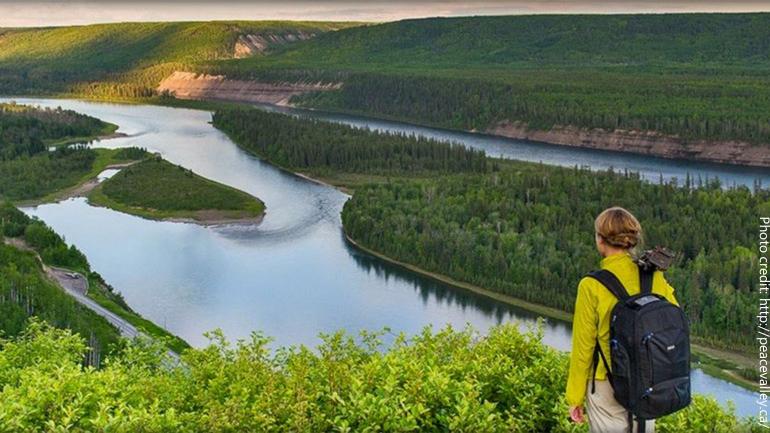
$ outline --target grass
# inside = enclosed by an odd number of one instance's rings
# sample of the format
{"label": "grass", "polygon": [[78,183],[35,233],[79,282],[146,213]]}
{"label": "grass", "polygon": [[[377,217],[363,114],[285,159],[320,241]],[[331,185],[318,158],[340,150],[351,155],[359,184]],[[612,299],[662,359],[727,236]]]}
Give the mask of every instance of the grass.
{"label": "grass", "polygon": [[206,223],[230,220],[248,220],[260,218],[264,214],[265,206],[260,200],[244,192],[196,175],[191,171],[158,158],[150,158],[125,169],[103,183],[89,194],[89,202],[95,205],[104,206],[123,212],[151,219],[183,219]]}
{"label": "grass", "polygon": [[190,67],[198,62],[233,58],[235,41],[242,35],[281,35],[302,33],[317,34],[349,26],[354,23],[271,21],[219,21],[207,22],[122,23],[63,27],[0,29],[0,92],[8,94],[31,94],[68,92],[135,97],[152,96],[159,81],[175,70]]}

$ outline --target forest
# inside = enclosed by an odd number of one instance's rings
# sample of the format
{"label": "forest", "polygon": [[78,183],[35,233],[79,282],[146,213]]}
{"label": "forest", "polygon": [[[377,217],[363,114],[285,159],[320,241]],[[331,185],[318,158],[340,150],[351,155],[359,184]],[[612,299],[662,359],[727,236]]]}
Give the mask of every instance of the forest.
{"label": "forest", "polygon": [[726,140],[735,139],[757,144],[770,144],[770,84],[768,77],[770,46],[762,42],[769,38],[770,13],[751,14],[700,14],[458,17],[409,20],[353,28],[323,34],[309,41],[279,48],[268,56],[206,63],[201,70],[237,78],[251,78],[270,81],[344,82],[341,90],[297,97],[295,102],[310,107],[363,114],[455,129],[484,131],[501,121],[521,121],[533,129],[548,129],[556,125],[615,130],[652,130],[689,139]]}
{"label": "forest", "polygon": [[90,172],[97,157],[96,151],[82,147],[68,147],[66,148],[59,148],[52,152],[44,151],[33,156],[0,161],[0,199],[11,200],[26,200],[38,198],[48,194],[77,184],[82,177]]}
{"label": "forest", "polygon": [[520,70],[496,74],[492,71],[423,74],[413,72],[348,74],[342,90],[333,92],[320,92],[296,98],[296,103],[304,106],[393,119],[461,130],[485,131],[503,120],[523,121],[529,129],[547,130],[553,127],[570,125],[586,128],[600,128],[608,131],[619,130],[656,131],[690,140],[739,140],[761,145],[770,144],[770,83],[766,75],[732,77],[723,73],[655,73],[631,72],[622,68],[588,70],[565,68]]}
{"label": "forest", "polygon": [[74,185],[85,175],[90,172],[97,158],[97,152],[81,146],[57,146],[55,150],[49,152],[49,147],[75,140],[87,141],[105,133],[113,132],[117,127],[97,119],[69,110],[41,108],[10,103],[0,105],[0,200],[25,200],[42,197],[47,194]]}
{"label": "forest", "polygon": [[352,199],[346,203],[342,216],[345,231],[356,242],[395,259],[462,281],[507,294],[518,298],[571,312],[578,280],[598,265],[599,257],[594,245],[593,219],[603,209],[612,205],[624,206],[636,214],[645,229],[646,246],[665,245],[678,253],[678,260],[667,276],[691,321],[693,333],[699,341],[728,349],[750,351],[753,343],[752,332],[756,293],[752,291],[752,275],[757,275],[757,254],[752,248],[756,216],[770,213],[770,192],[764,189],[753,192],[746,188],[722,189],[718,183],[687,179],[684,185],[646,183],[633,174],[605,172],[597,173],[578,168],[570,169],[518,162],[500,162],[498,170],[483,174],[464,174],[427,179],[407,180],[357,187]]}
{"label": "forest", "polygon": [[195,174],[191,170],[170,163],[157,156],[149,158],[123,169],[89,194],[89,203],[111,207],[117,210],[152,218],[181,217],[195,218],[198,211],[216,211],[221,217],[238,218],[257,217],[264,212],[264,204],[258,199],[242,191],[209,180]]}
{"label": "forest", "polygon": [[[57,327],[70,329],[87,339],[90,350],[81,360],[98,366],[102,357],[116,347],[120,336],[118,331],[105,320],[80,304],[47,278],[35,254],[0,242],[0,329],[5,337],[12,337],[23,333],[29,318],[33,316]],[[0,205],[0,235],[5,238],[15,238],[21,240],[38,253],[45,264],[69,268],[88,275],[90,268],[84,255],[74,247],[68,247],[59,236],[43,223],[28,217],[9,203]]]}
{"label": "forest", "polygon": [[12,103],[0,103],[0,160],[6,160],[18,158],[24,156],[28,157],[46,151],[48,147],[70,139],[95,137],[101,134],[113,132],[116,127],[93,117],[70,110],[44,108]]}
{"label": "forest", "polygon": [[48,147],[55,146],[68,140],[81,138],[85,141],[103,134],[113,132],[117,127],[90,116],[70,110],[44,108],[12,103],[0,103],[0,162],[25,156],[29,157],[47,151]]}
{"label": "forest", "polygon": [[433,172],[481,172],[486,170],[487,160],[484,152],[458,145],[420,137],[378,132],[338,124],[268,112],[256,109],[225,109],[214,112],[212,124],[226,133],[243,148],[284,168],[301,171],[311,169],[317,172],[343,171],[353,173],[383,174]]}
{"label": "forest", "polygon": [[[494,328],[484,337],[471,330],[427,329],[412,337],[400,336],[386,348],[379,342],[384,333],[366,333],[356,336],[339,333],[324,335],[318,347],[268,347],[270,339],[259,333],[239,342],[228,342],[220,332],[211,332],[209,347],[187,350],[180,357],[184,367],[169,368],[164,347],[145,340],[126,345],[99,369],[84,368],[80,361],[86,349],[83,337],[33,320],[19,337],[0,341],[0,430],[12,431],[221,432],[405,432],[532,433],[587,432],[586,425],[570,424],[562,394],[568,360],[566,355],[541,344],[538,332],[520,333],[513,324]],[[740,419],[710,398],[695,395],[693,404],[683,411],[656,421],[658,433],[740,433],[759,432],[759,423]]]}

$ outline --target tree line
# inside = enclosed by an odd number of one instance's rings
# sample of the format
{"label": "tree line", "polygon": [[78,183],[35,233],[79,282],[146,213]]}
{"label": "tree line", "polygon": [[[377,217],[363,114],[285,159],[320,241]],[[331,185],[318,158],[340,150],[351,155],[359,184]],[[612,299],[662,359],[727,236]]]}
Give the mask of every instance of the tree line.
{"label": "tree line", "polygon": [[98,135],[107,124],[98,119],[69,110],[64,110],[60,107],[54,109],[35,107],[10,103],[0,103],[0,160],[8,160],[26,156],[32,156],[47,150],[47,144],[58,140],[75,137],[86,137]]}
{"label": "tree line", "polygon": [[532,129],[546,130],[556,126],[570,126],[616,130],[652,131],[681,137],[687,140],[739,140],[762,145],[770,144],[770,102],[766,78],[738,75],[728,72],[705,73],[653,71],[648,73],[620,68],[538,68],[503,71],[470,69],[441,73],[419,68],[405,72],[347,73],[342,89],[331,92],[320,92],[295,98],[298,103],[317,108],[353,112],[454,129],[484,131],[502,121],[521,121]]}
{"label": "tree line", "polygon": [[700,185],[648,184],[632,174],[597,173],[582,169],[566,169],[526,163],[510,163],[495,171],[485,174],[466,174],[419,180],[403,180],[357,188],[353,198],[346,203],[342,215],[345,231],[357,242],[399,260],[467,282],[533,302],[569,311],[573,309],[576,286],[581,277],[599,265],[593,239],[593,219],[603,209],[612,205],[624,206],[638,216],[645,230],[647,246],[664,245],[678,252],[678,263],[666,274],[692,323],[694,335],[717,346],[749,350],[753,341],[751,331],[756,294],[752,288],[752,276],[758,274],[757,254],[752,248],[757,215],[770,213],[770,192],[761,189],[753,193],[744,187],[725,190],[716,182]]}
{"label": "tree line", "polygon": [[452,144],[422,137],[380,132],[333,123],[275,113],[270,113],[255,109],[227,109],[216,111],[213,116],[213,125],[227,133],[234,141],[246,149],[282,167],[299,170],[311,168],[316,169],[375,174],[392,173],[412,173],[425,171],[454,172],[481,172],[487,169],[487,159],[484,152],[468,148],[458,144]]}
{"label": "tree line", "polygon": [[[37,317],[56,327],[70,329],[87,339],[90,350],[79,360],[95,365],[99,364],[102,356],[117,346],[120,335],[118,331],[104,319],[78,303],[46,276],[34,254],[0,242],[0,330],[4,336],[15,336],[24,332],[30,317]],[[0,204],[0,234],[4,238],[17,238],[39,253],[44,263],[76,270],[88,276],[90,269],[85,256],[73,246],[67,246],[63,239],[41,221],[30,218],[9,203]]]}
{"label": "tree line", "polygon": [[0,105],[0,200],[23,200],[37,198],[72,185],[90,171],[96,158],[96,152],[84,146],[61,146],[49,151],[48,146],[59,141],[75,137],[88,137],[97,135],[104,131],[107,124],[101,120],[69,110],[42,108],[11,103]]}
{"label": "tree line", "polygon": [[83,147],[67,147],[57,149],[51,152],[42,152],[30,157],[24,157],[8,160],[0,160],[0,200],[22,200],[38,198],[73,185],[90,171],[96,158],[96,151]]}

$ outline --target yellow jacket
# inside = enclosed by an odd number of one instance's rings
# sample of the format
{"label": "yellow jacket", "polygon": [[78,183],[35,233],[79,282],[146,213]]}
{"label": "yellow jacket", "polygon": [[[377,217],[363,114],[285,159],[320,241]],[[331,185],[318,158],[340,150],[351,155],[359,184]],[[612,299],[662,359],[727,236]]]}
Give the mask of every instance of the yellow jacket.
{"label": "yellow jacket", "polygon": [[[588,383],[593,367],[593,356],[597,335],[603,353],[609,362],[609,333],[611,311],[617,301],[610,291],[595,279],[586,277],[579,282],[573,322],[572,348],[566,394],[567,403],[571,406],[579,406],[584,403]],[[640,290],[638,267],[626,252],[605,257],[601,262],[601,268],[611,271],[623,284],[630,296],[638,294]],[[656,271],[653,278],[652,292],[664,296],[668,301],[678,305],[674,295],[674,290],[665,279],[662,272]],[[596,380],[606,380],[606,370],[600,359],[595,375]]]}

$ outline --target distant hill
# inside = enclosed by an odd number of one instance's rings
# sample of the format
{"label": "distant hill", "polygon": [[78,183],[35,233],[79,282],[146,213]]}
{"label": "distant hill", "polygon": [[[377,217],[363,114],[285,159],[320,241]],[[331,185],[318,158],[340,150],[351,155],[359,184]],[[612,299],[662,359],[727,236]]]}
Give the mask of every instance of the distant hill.
{"label": "distant hill", "polygon": [[339,90],[304,94],[294,98],[293,103],[324,109],[401,120],[454,129],[480,131],[515,138],[663,156],[770,167],[770,13],[745,14],[579,15],[504,16],[418,19],[351,28],[326,34],[302,43],[280,47],[267,56],[205,63],[204,70],[239,80],[295,80],[340,83]]}
{"label": "distant hill", "polygon": [[20,29],[0,29],[0,94],[69,92],[89,86],[97,86],[89,93],[100,92],[129,97],[149,96],[162,78],[178,67],[190,67],[200,61],[259,55],[277,46],[314,37],[319,34],[352,25],[340,23],[263,21],[252,22],[127,23],[64,27]]}
{"label": "distant hill", "polygon": [[306,43],[285,47],[276,60],[306,64],[312,63],[350,67],[369,64],[453,66],[470,65],[526,65],[551,64],[574,65],[635,65],[655,63],[742,64],[768,63],[770,59],[770,13],[749,14],[676,14],[654,15],[549,15],[443,18],[409,20],[354,28],[326,34]]}
{"label": "distant hill", "polygon": [[[663,156],[770,167],[770,13],[734,14],[560,15],[433,18],[379,24],[290,22],[133,23],[60,28],[0,30],[0,94],[63,94],[102,99],[151,98],[168,93],[191,97],[245,100],[266,96],[299,105],[400,120],[441,127],[485,132],[515,138]],[[228,83],[214,77],[199,77],[200,73],[226,76]],[[168,77],[184,77],[162,85]]]}

